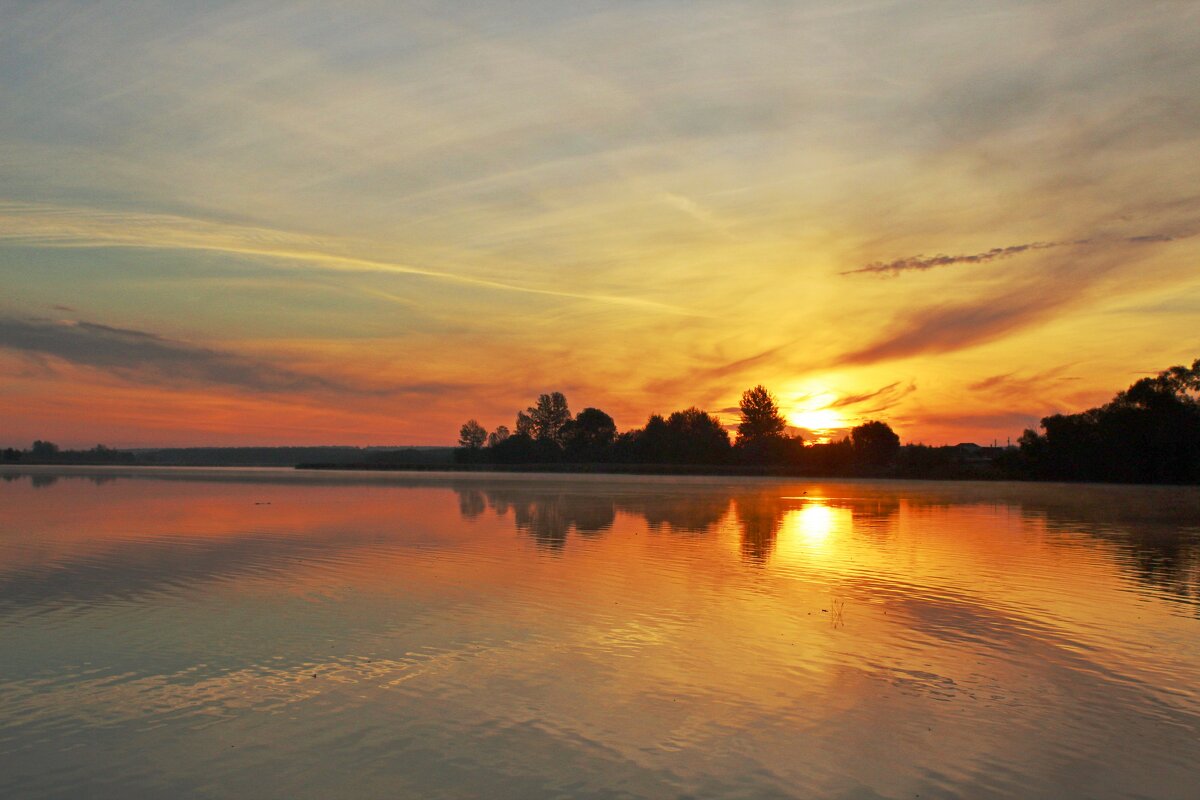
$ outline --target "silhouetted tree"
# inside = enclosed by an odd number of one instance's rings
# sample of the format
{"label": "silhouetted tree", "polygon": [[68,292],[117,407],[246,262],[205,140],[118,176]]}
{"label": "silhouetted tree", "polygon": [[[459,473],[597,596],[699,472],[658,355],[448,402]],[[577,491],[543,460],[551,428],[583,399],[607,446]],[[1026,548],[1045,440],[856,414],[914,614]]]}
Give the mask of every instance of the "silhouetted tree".
{"label": "silhouetted tree", "polygon": [[526,433],[518,431],[502,440],[496,442],[489,447],[488,459],[497,463],[505,463],[509,464],[534,462],[535,458],[534,440]]}
{"label": "silhouetted tree", "polygon": [[665,419],[660,414],[654,414],[647,418],[647,423],[638,435],[636,444],[637,460],[649,463],[661,463],[667,450],[667,441],[668,433]]}
{"label": "silhouetted tree", "polygon": [[782,436],[786,428],[786,422],[780,413],[775,399],[763,385],[757,385],[743,393],[740,404],[741,419],[738,426],[738,443],[743,443],[763,440]]}
{"label": "silhouetted tree", "polygon": [[563,435],[565,448],[569,459],[583,461],[605,461],[617,434],[616,425],[611,416],[599,409],[590,407],[582,411],[564,426]]}
{"label": "silhouetted tree", "polygon": [[564,443],[564,429],[571,417],[566,398],[560,391],[540,395],[535,405],[528,408],[526,412],[519,412],[517,418],[517,432],[526,434],[535,440],[552,442],[561,447]]}
{"label": "silhouetted tree", "polygon": [[515,434],[529,438],[534,438],[534,424],[531,416],[527,413],[523,411],[518,411],[515,422]]}
{"label": "silhouetted tree", "polygon": [[57,445],[49,441],[37,440],[32,445],[30,453],[33,458],[38,459],[52,459],[59,454],[60,451]]}
{"label": "silhouetted tree", "polygon": [[644,428],[623,433],[615,439],[611,452],[614,461],[639,463],[712,465],[728,463],[731,450],[729,435],[716,417],[693,407],[672,413],[667,419],[658,414],[650,415]]}
{"label": "silhouetted tree", "polygon": [[550,440],[536,440],[523,433],[515,433],[502,440],[497,442],[482,455],[486,460],[493,463],[510,464],[554,463],[561,460],[563,451],[560,446]]}
{"label": "silhouetted tree", "polygon": [[786,422],[780,413],[775,399],[763,385],[757,385],[743,393],[740,404],[741,418],[738,427],[735,445],[743,462],[750,464],[779,464],[795,460],[802,446],[802,440],[791,441],[785,434]]}
{"label": "silhouetted tree", "polygon": [[851,438],[856,462],[861,466],[872,468],[881,468],[893,465],[900,451],[900,440],[888,424],[880,421],[869,421],[852,429]]}
{"label": "silhouetted tree", "polygon": [[843,439],[825,443],[818,443],[804,449],[803,464],[809,472],[822,475],[842,475],[850,472],[854,461],[854,451],[850,437],[844,437]]}
{"label": "silhouetted tree", "polygon": [[1115,396],[1110,403],[1075,414],[1057,414],[1041,419],[1044,435],[1028,429],[1020,440],[1020,461],[1030,477],[1069,480],[1190,483],[1200,481],[1200,358],[1189,367],[1175,366],[1154,377],[1143,378]]}
{"label": "silhouetted tree", "polygon": [[510,432],[506,425],[498,425],[494,432],[488,434],[487,445],[490,448],[494,448],[501,442],[509,438]]}
{"label": "silhouetted tree", "polygon": [[464,423],[461,427],[458,441],[458,445],[469,450],[477,450],[483,447],[487,437],[487,432],[475,419],[471,419]]}
{"label": "silhouetted tree", "polygon": [[909,444],[901,447],[898,454],[896,468],[898,474],[908,477],[947,479],[954,479],[968,477],[1016,477],[1017,469],[1004,467],[1008,471],[1001,471],[1001,467],[994,463],[968,466],[964,464],[961,451],[956,447],[941,446],[935,447],[918,444]]}
{"label": "silhouetted tree", "polygon": [[638,449],[640,436],[642,432],[639,428],[618,433],[610,450],[610,460],[616,463],[636,463],[642,461]]}
{"label": "silhouetted tree", "polygon": [[727,461],[731,447],[728,433],[715,416],[695,407],[674,412],[665,420],[664,460],[674,463],[697,464],[719,464]]}

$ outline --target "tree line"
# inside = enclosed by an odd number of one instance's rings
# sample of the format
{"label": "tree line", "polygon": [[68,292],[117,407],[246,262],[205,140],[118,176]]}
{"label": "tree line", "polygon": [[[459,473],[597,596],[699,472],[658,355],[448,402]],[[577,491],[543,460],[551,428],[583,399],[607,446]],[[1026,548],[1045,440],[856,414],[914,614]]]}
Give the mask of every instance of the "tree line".
{"label": "tree line", "polygon": [[277,463],[284,466],[303,463],[330,468],[452,468],[456,465],[553,465],[602,471],[761,471],[820,476],[858,475],[948,479],[971,478],[1142,483],[1200,484],[1200,361],[1174,367],[1133,383],[1108,403],[1076,414],[1056,414],[1042,418],[1039,430],[1027,429],[1013,448],[991,448],[968,444],[945,447],[904,444],[885,422],[872,420],[855,427],[842,440],[810,444],[790,433],[773,395],[760,384],[743,393],[739,407],[740,417],[732,436],[715,415],[695,407],[649,417],[644,427],[620,432],[610,414],[589,406],[573,416],[562,392],[541,394],[533,405],[516,415],[513,430],[503,424],[490,432],[473,419],[461,426],[457,449],[445,448],[215,448],[130,452],[99,445],[89,450],[61,450],[51,442],[39,440],[26,450],[0,450],[0,462],[19,464]]}
{"label": "tree line", "polygon": [[137,463],[136,455],[131,452],[118,450],[101,444],[87,450],[63,450],[51,441],[36,440],[28,450],[19,450],[10,447],[0,451],[0,462],[7,463],[48,464],[123,464],[128,465]]}
{"label": "tree line", "polygon": [[458,459],[460,463],[487,464],[647,464],[719,467],[811,467],[821,472],[885,470],[895,462],[900,450],[900,439],[884,421],[870,421],[856,427],[840,442],[807,445],[799,435],[790,435],[775,397],[760,384],[743,392],[739,406],[740,418],[733,437],[716,416],[696,407],[650,416],[642,428],[619,432],[611,415],[591,406],[572,416],[565,396],[560,392],[541,394],[533,405],[517,413],[513,430],[502,424],[490,433],[474,418],[460,426]]}
{"label": "tree line", "polygon": [[643,427],[619,433],[611,416],[597,408],[586,408],[573,417],[562,392],[542,394],[534,405],[517,414],[514,431],[503,425],[488,433],[474,418],[461,427],[456,460],[461,464],[555,464],[662,465],[758,469],[819,476],[860,475],[950,479],[967,478],[1137,483],[1200,484],[1200,361],[1189,366],[1176,366],[1139,380],[1104,405],[1073,414],[1055,414],[1042,418],[1038,430],[1026,429],[1016,447],[981,447],[970,443],[940,447],[902,443],[887,423],[875,419],[854,427],[846,438],[826,443],[806,443],[801,437],[789,434],[775,398],[761,384],[743,393],[739,407],[740,417],[733,438],[715,415],[694,407],[664,415],[651,415]]}
{"label": "tree line", "polygon": [[1057,414],[1041,419],[1041,432],[1027,429],[1020,439],[1020,449],[1007,466],[1015,475],[1041,480],[1141,483],[1200,483],[1200,358],[1189,367],[1176,366],[1137,381],[1116,395],[1109,403],[1074,414]]}

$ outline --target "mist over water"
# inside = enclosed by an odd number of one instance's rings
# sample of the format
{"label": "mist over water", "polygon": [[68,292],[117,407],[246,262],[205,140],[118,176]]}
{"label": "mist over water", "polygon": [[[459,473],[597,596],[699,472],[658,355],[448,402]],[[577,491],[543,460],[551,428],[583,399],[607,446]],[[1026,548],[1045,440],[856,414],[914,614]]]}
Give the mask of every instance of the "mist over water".
{"label": "mist over water", "polygon": [[1193,798],[1200,776],[1200,489],[1186,488],[579,476],[338,474],[264,470],[84,469],[0,471],[0,795],[13,798],[246,797],[833,797],[860,798],[965,797]]}

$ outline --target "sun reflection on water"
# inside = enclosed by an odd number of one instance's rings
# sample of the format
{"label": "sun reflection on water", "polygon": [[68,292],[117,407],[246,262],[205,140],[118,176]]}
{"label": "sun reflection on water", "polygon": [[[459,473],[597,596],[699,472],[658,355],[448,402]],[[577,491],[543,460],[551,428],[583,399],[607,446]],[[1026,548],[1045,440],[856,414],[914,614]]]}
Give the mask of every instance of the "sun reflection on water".
{"label": "sun reflection on water", "polygon": [[786,513],[780,526],[777,547],[778,554],[783,558],[811,559],[814,555],[827,558],[833,555],[843,542],[839,542],[852,525],[852,513],[850,509],[834,507],[819,499],[807,501]]}
{"label": "sun reflection on water", "polygon": [[805,541],[813,545],[824,545],[835,527],[835,514],[832,508],[824,504],[810,503],[801,508],[793,513],[796,528]]}

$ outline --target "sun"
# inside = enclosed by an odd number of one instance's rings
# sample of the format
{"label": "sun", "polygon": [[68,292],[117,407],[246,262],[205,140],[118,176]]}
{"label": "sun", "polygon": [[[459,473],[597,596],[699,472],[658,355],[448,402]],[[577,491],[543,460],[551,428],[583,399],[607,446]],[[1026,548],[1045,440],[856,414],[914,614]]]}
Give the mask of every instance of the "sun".
{"label": "sun", "polygon": [[796,427],[805,428],[816,433],[827,432],[847,427],[847,420],[834,408],[822,408],[820,409],[798,409],[787,414],[787,418],[790,424]]}
{"label": "sun", "polygon": [[825,440],[835,431],[849,427],[849,421],[834,405],[838,395],[826,390],[805,393],[796,399],[785,413],[788,423],[796,427],[806,429],[817,435],[818,440]]}

